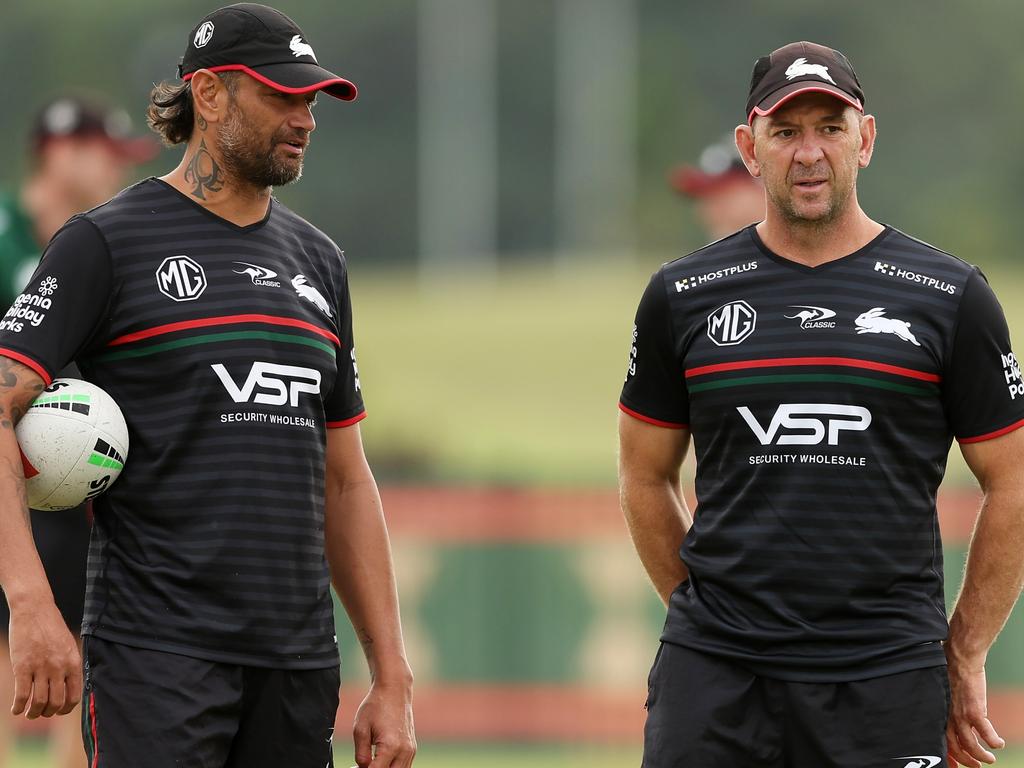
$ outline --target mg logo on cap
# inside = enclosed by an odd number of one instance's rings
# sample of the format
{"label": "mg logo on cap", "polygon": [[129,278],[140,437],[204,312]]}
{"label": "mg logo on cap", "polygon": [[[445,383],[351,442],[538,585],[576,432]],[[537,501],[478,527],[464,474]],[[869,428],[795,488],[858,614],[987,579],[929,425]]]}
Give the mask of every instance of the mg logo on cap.
{"label": "mg logo on cap", "polygon": [[203,267],[186,255],[178,255],[164,259],[156,272],[157,284],[161,293],[175,301],[190,301],[199,298],[208,285]]}
{"label": "mg logo on cap", "polygon": [[756,323],[756,311],[745,301],[740,300],[728,303],[717,309],[707,317],[707,335],[717,346],[727,346],[739,344],[747,338],[754,332]]}
{"label": "mg logo on cap", "polygon": [[195,35],[193,43],[196,48],[201,48],[210,42],[214,31],[214,23],[207,21],[200,26]]}

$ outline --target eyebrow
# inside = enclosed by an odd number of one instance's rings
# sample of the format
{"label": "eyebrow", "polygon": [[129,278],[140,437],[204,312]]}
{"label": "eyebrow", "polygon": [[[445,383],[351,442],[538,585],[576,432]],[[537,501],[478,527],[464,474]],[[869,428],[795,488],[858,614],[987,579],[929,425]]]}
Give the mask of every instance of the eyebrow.
{"label": "eyebrow", "polygon": [[[768,125],[773,128],[791,126],[797,124],[793,120],[782,117],[777,117],[773,115],[770,117],[771,121]],[[828,122],[843,122],[845,117],[845,112],[843,111],[822,116],[817,122],[821,123]]]}

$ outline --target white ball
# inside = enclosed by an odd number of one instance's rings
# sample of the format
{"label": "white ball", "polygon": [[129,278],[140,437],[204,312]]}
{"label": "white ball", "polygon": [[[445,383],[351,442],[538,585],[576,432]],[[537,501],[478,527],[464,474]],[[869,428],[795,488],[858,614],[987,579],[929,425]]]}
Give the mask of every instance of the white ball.
{"label": "white ball", "polygon": [[22,451],[29,508],[44,510],[57,510],[73,508],[105,491],[120,475],[127,457],[129,444],[128,431],[123,415],[114,400],[101,388],[79,379],[57,378],[35,400],[17,426],[16,435]]}

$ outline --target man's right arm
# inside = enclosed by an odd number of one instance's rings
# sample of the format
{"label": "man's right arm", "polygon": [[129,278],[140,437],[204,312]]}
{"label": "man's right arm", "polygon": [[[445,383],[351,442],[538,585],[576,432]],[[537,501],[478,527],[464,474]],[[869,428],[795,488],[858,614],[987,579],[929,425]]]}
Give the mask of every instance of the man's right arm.
{"label": "man's right arm", "polygon": [[688,429],[656,426],[620,411],[619,418],[619,477],[620,503],[639,557],[660,598],[667,605],[671,595],[688,574],[686,567],[679,557],[679,551],[692,520],[680,488],[680,468],[689,446],[690,436]]}
{"label": "man's right arm", "polygon": [[34,370],[8,357],[0,356],[0,582],[9,604],[11,620],[9,638],[15,685],[12,713],[17,716],[26,711],[29,718],[69,713],[80,700],[82,682],[81,663],[77,645],[56,606],[32,537],[21,456],[15,433],[17,423],[44,387],[43,379]]}

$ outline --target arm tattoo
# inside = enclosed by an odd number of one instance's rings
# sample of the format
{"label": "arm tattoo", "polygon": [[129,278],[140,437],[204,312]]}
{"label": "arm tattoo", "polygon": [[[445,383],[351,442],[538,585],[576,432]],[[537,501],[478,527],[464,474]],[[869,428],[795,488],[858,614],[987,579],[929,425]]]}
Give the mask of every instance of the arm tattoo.
{"label": "arm tattoo", "polygon": [[7,476],[16,484],[19,490],[18,498],[22,515],[28,526],[31,531],[31,516],[29,510],[28,503],[27,490],[24,482],[18,482],[23,476],[23,471],[21,467],[16,465],[5,459],[0,464],[0,474]]}
{"label": "arm tattoo", "polygon": [[361,628],[357,635],[358,639],[362,646],[365,656],[369,657],[372,652],[374,643],[373,639],[367,630]]}
{"label": "arm tattoo", "polygon": [[13,388],[17,386],[18,381],[17,376],[13,368],[13,361],[3,356],[0,360],[0,387],[5,388]]}
{"label": "arm tattoo", "polygon": [[0,390],[13,390],[8,413],[8,408],[0,405],[0,428],[7,429],[13,429],[20,420],[30,405],[43,389],[43,384],[37,375],[25,366],[6,357],[0,356]]}
{"label": "arm tattoo", "polygon": [[190,194],[202,200],[206,199],[204,191],[215,192],[220,191],[223,187],[223,179],[220,167],[208,150],[203,138],[198,149],[186,166],[184,177],[185,182],[195,186]]}

